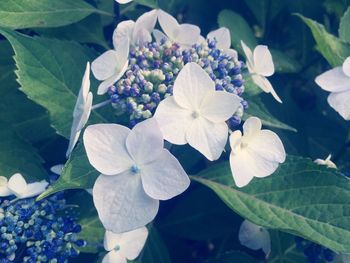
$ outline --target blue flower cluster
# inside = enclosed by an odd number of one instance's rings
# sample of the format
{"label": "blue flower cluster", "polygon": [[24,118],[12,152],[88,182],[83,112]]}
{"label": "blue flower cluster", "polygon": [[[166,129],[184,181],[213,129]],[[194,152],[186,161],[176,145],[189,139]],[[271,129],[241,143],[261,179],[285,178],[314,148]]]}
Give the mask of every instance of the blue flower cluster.
{"label": "blue flower cluster", "polygon": [[[196,44],[187,49],[181,49],[179,45],[164,40],[159,43],[153,42],[140,46],[132,47],[129,56],[129,66],[124,76],[115,85],[110,87],[108,92],[113,106],[116,110],[117,115],[121,115],[126,113],[129,117],[129,123],[131,127],[137,123],[152,116],[160,101],[172,94],[173,87],[176,77],[185,64],[191,62],[196,62],[207,72],[215,83],[217,90],[223,90],[241,96],[244,91],[244,82],[242,78],[241,71],[243,63],[236,58],[230,57],[221,50],[216,47],[216,41],[210,41],[200,44]],[[232,118],[227,122],[232,128],[241,122],[242,111],[248,107],[247,102],[242,99],[242,106]]]}
{"label": "blue flower cluster", "polygon": [[78,234],[81,230],[81,226],[76,223],[74,218],[68,213],[66,204],[63,193],[58,193],[46,199],[36,202],[34,198],[22,199],[18,200],[14,199],[0,199],[0,263],[21,262],[35,263],[39,262],[62,263],[67,262],[69,257],[76,257],[79,253],[78,248],[85,245],[85,241],[78,239]]}
{"label": "blue flower cluster", "polygon": [[322,247],[322,246],[306,240],[300,237],[296,237],[295,239],[296,241],[296,245],[298,250],[303,251],[304,254],[309,262],[312,263],[330,262],[334,260],[335,254],[333,251],[327,248]]}

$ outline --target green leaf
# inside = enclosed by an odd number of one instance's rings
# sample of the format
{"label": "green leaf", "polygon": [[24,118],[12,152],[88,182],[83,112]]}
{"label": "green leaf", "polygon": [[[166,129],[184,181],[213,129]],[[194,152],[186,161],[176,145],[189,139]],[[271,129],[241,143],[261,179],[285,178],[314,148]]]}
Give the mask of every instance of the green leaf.
{"label": "green leaf", "polygon": [[350,253],[350,212],[350,205],[349,201],[350,195],[350,188],[349,179],[342,175],[334,169],[329,169],[314,163],[309,159],[300,157],[288,156],[286,161],[277,170],[273,175],[265,178],[255,179],[247,186],[243,188],[237,188],[234,184],[229,163],[220,163],[209,168],[196,176],[191,178],[209,187],[234,211],[256,224],[268,228],[276,229],[298,235],[338,252]]}
{"label": "green leaf", "polygon": [[268,263],[308,263],[307,259],[303,253],[297,250],[296,246],[295,237],[292,235],[278,231],[274,230],[270,230],[271,246],[271,252],[268,258]]}
{"label": "green leaf", "polygon": [[155,8],[155,9],[159,7],[158,0],[134,0],[135,3],[142,5],[147,6],[151,8]]}
{"label": "green leaf", "polygon": [[305,17],[299,14],[297,14],[308,27],[310,28],[317,45],[316,44],[316,48],[329,63],[334,67],[341,65],[348,56],[350,56],[350,46],[345,43],[340,39],[327,32],[324,26],[315,21]]}
{"label": "green leaf", "polygon": [[2,0],[0,3],[0,27],[4,27],[18,29],[40,27],[57,27],[67,25],[79,21],[93,13],[98,13],[108,15],[112,15],[99,10],[88,4],[82,0],[62,0],[58,1],[46,0]]}
{"label": "green leaf", "polygon": [[70,189],[88,189],[92,188],[95,181],[100,174],[91,166],[89,162],[84,148],[82,144],[79,144],[72,154],[69,160],[65,165],[63,170],[60,176],[57,181],[38,197],[37,199],[40,200],[50,195],[63,190]]}
{"label": "green leaf", "polygon": [[252,48],[256,46],[257,42],[252,30],[248,24],[244,19],[244,18],[235,12],[230,10],[224,10],[219,13],[218,19],[218,23],[220,27],[226,27],[230,30],[232,47],[233,46],[240,54],[244,54],[241,45],[241,39],[248,46]]}
{"label": "green leaf", "polygon": [[339,35],[340,39],[348,43],[350,43],[350,7],[348,7],[348,8],[344,14],[340,21],[339,30]]}
{"label": "green leaf", "polygon": [[260,97],[256,96],[252,97],[247,98],[248,104],[248,108],[246,112],[244,113],[243,120],[245,120],[252,116],[254,116],[260,118],[263,124],[264,125],[275,128],[283,129],[296,132],[297,130],[294,128],[280,121],[271,115],[271,114],[263,103]]}
{"label": "green leaf", "polygon": [[207,263],[251,263],[257,263],[258,261],[252,257],[241,251],[228,251],[230,252],[223,253],[217,256],[216,258],[205,261]]}
{"label": "green leaf", "polygon": [[287,73],[294,73],[299,72],[301,68],[301,64],[296,60],[290,57],[283,52],[282,52],[278,50],[270,49],[272,55],[275,68],[276,72]]}
{"label": "green leaf", "polygon": [[[15,57],[16,65],[18,69],[16,73],[22,90],[29,98],[45,108],[49,111],[51,121],[53,126],[60,135],[69,138],[72,119],[72,114],[78,93],[81,85],[81,81],[87,61],[91,61],[96,55],[89,49],[74,42],[35,37],[31,37],[15,32],[3,29],[0,29],[0,31],[10,42],[15,52]],[[103,122],[105,119],[96,113],[90,115],[90,121],[95,122]]]}
{"label": "green leaf", "polygon": [[0,175],[8,178],[15,173],[19,173],[23,174],[26,178],[30,180],[34,180],[43,179],[47,177],[46,173],[42,166],[43,161],[34,148],[29,144],[18,136],[12,128],[10,124],[4,122],[0,122]]}

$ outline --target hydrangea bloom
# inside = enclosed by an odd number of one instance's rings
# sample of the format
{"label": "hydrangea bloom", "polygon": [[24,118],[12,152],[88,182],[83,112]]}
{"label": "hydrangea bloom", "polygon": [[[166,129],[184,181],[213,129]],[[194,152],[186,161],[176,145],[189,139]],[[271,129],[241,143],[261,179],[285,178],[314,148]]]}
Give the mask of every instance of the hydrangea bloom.
{"label": "hydrangea bloom", "polygon": [[323,89],[327,91],[331,92],[328,98],[328,102],[330,106],[334,109],[346,120],[350,120],[350,56],[343,63],[342,67],[337,67],[326,72],[316,77],[315,82]]}
{"label": "hydrangea bloom", "polygon": [[98,177],[93,188],[93,199],[102,223],[107,230],[118,233],[132,230],[145,225],[151,221],[157,213],[160,200],[167,200],[183,192],[190,184],[189,178],[175,157],[167,150],[163,148],[163,137],[156,121],[154,118],[139,123],[131,130],[126,127],[115,124],[98,124],[87,127],[84,134],[84,145],[90,162],[102,175]]}
{"label": "hydrangea bloom", "polygon": [[230,137],[230,143],[232,151],[230,157],[230,163],[233,177],[237,186],[242,187],[246,185],[255,177],[262,178],[270,175],[277,169],[279,164],[284,162],[286,157],[285,151],[282,143],[277,134],[269,130],[261,130],[262,126],[261,120],[255,117],[249,117],[243,125],[243,134],[238,130],[233,132]]}
{"label": "hydrangea bloom", "polygon": [[204,70],[197,63],[189,63],[182,69],[175,82],[173,92],[173,96],[168,97],[160,103],[156,111],[155,115],[165,139],[171,143],[183,145],[187,143],[199,151],[210,160],[215,160],[219,158],[226,144],[228,135],[228,127],[225,121],[229,119],[239,107],[240,103],[240,98],[236,95],[223,91],[216,91],[214,82]]}
{"label": "hydrangea bloom", "polygon": [[327,158],[325,160],[321,159],[316,159],[314,162],[320,165],[324,165],[328,167],[329,168],[331,168],[336,169],[337,167],[335,163],[331,161],[331,157],[332,157],[330,153]]}
{"label": "hydrangea bloom", "polygon": [[271,244],[270,235],[268,231],[264,228],[257,225],[247,220],[244,220],[240,227],[239,232],[239,240],[241,244],[251,249],[255,250],[262,249],[267,256],[271,251]]}
{"label": "hydrangea bloom", "polygon": [[104,246],[105,250],[109,251],[105,256],[102,261],[102,263],[125,263],[129,260],[133,260],[137,258],[141,251],[144,246],[148,236],[148,231],[146,227],[142,227],[128,232],[118,234],[108,231],[105,232],[104,242]]}
{"label": "hydrangea bloom", "polygon": [[275,70],[274,65],[271,54],[267,46],[263,45],[259,45],[255,47],[254,52],[252,52],[250,48],[242,41],[241,42],[242,47],[247,59],[246,63],[250,74],[254,83],[262,89],[265,93],[271,93],[274,98],[279,102],[282,103],[282,102],[269,81],[266,77],[272,76]]}

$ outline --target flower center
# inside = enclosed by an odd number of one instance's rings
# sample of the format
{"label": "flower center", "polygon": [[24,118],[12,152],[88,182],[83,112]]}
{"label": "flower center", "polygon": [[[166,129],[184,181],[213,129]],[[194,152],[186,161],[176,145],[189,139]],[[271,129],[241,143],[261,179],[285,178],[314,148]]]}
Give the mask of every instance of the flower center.
{"label": "flower center", "polygon": [[133,165],[131,168],[131,172],[135,174],[136,174],[140,172],[140,169],[137,165]]}
{"label": "flower center", "polygon": [[114,249],[115,251],[119,251],[120,250],[120,246],[118,244]]}
{"label": "flower center", "polygon": [[192,113],[192,117],[195,119],[199,117],[200,116],[200,112],[198,110],[194,110]]}

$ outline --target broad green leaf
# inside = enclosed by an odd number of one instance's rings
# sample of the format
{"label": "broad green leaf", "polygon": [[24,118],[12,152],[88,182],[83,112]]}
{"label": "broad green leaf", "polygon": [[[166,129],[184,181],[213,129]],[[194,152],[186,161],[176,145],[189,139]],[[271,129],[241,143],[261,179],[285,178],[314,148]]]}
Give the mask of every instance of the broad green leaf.
{"label": "broad green leaf", "polygon": [[273,49],[270,49],[272,55],[275,68],[276,72],[287,73],[294,73],[299,72],[300,68],[301,70],[301,65],[299,62],[292,58],[287,55],[281,51]]}
{"label": "broad green leaf", "polygon": [[209,168],[196,176],[191,178],[209,187],[234,211],[256,224],[267,228],[276,229],[298,235],[338,252],[350,253],[350,212],[350,188],[349,179],[341,175],[337,170],[318,165],[305,158],[292,156],[288,156],[286,161],[277,170],[274,174],[266,178],[254,179],[248,186],[241,188],[236,187],[232,178],[231,170],[228,162],[220,163]]}
{"label": "broad green leaf", "polygon": [[11,127],[11,123],[0,122],[0,175],[8,178],[15,173],[21,173],[30,180],[46,179],[47,175],[45,171],[42,166],[43,161],[34,148],[29,144],[17,135]]}
{"label": "broad green leaf", "polygon": [[134,0],[135,3],[142,5],[147,6],[151,8],[157,8],[159,7],[158,0]]}
{"label": "broad green leaf", "polygon": [[347,10],[344,14],[340,21],[339,30],[339,35],[340,39],[348,43],[350,43],[350,8],[349,6]]}
{"label": "broad green leaf", "polygon": [[270,230],[271,246],[271,252],[268,258],[268,263],[307,263],[306,256],[300,251],[296,247],[295,237],[292,235],[278,231],[274,230]]}
{"label": "broad green leaf", "polygon": [[247,99],[248,103],[248,108],[244,114],[243,119],[244,120],[248,119],[249,117],[254,116],[260,118],[263,124],[270,127],[288,130],[296,132],[296,129],[280,121],[271,115],[271,114],[258,96],[253,96],[255,97],[250,97]]}
{"label": "broad green leaf", "polygon": [[91,15],[84,19],[80,21],[70,25],[64,27],[52,28],[46,28],[36,29],[34,30],[43,36],[61,39],[72,40],[76,41],[80,43],[87,43],[98,44],[106,49],[110,49],[104,37],[103,31],[103,27],[101,21],[101,16],[94,14],[96,15]]}
{"label": "broad green leaf", "polygon": [[230,10],[224,10],[219,13],[218,19],[218,23],[220,27],[226,27],[230,30],[232,47],[233,46],[240,54],[244,54],[242,50],[241,44],[241,40],[245,42],[250,48],[254,48],[257,44],[257,42],[252,30],[244,18],[235,12]]}
{"label": "broad green leaf", "polygon": [[324,26],[315,21],[298,14],[298,15],[302,20],[310,29],[316,42],[316,48],[322,55],[333,67],[341,65],[348,56],[350,56],[350,46],[348,45],[340,39],[331,34],[327,32]]}
{"label": "broad green leaf", "polygon": [[230,252],[223,253],[217,256],[216,258],[205,261],[205,263],[249,263],[257,263],[258,261],[252,257],[245,253],[241,251],[228,251]]}
{"label": "broad green leaf", "polygon": [[43,193],[37,198],[40,200],[50,195],[63,190],[70,189],[88,189],[92,188],[95,181],[99,174],[90,164],[87,157],[85,150],[81,143],[73,152],[69,160],[65,165],[63,170],[60,176],[56,182],[52,185]]}
{"label": "broad green leaf", "polygon": [[79,21],[93,13],[97,13],[111,15],[107,13],[99,10],[82,0],[61,0],[57,1],[47,0],[0,0],[0,27],[4,27],[18,29],[40,27],[57,27],[67,25]]}
{"label": "broad green leaf", "polygon": [[165,215],[159,223],[159,229],[173,235],[193,240],[206,240],[224,236],[239,226],[241,222],[241,218],[231,212],[229,208],[223,204],[217,196],[209,190],[201,186],[191,191],[187,192],[180,196],[178,201],[170,211],[169,213]]}
{"label": "broad green leaf", "polygon": [[[15,59],[18,70],[16,72],[22,90],[28,97],[48,110],[49,112],[52,125],[60,135],[69,138],[72,119],[72,114],[81,83],[82,76],[87,62],[93,60],[96,55],[89,49],[74,42],[35,37],[30,37],[10,30],[0,29],[0,31],[10,42],[15,52]],[[103,122],[104,118],[97,114],[91,114],[90,120],[93,122]]]}

